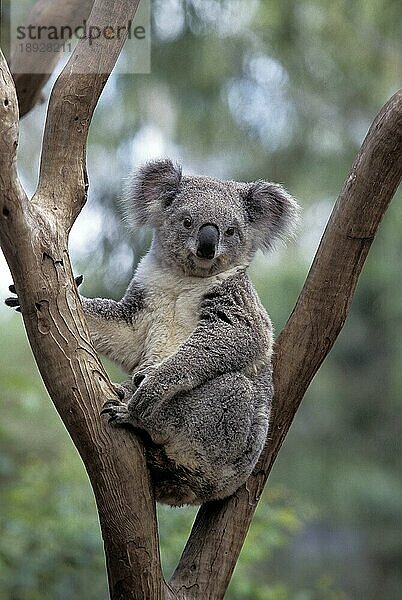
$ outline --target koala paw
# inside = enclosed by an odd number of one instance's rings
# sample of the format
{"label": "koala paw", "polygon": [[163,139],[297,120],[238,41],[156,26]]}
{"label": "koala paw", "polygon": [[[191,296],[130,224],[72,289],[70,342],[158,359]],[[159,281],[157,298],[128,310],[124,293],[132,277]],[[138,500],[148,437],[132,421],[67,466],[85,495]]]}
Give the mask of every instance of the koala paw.
{"label": "koala paw", "polygon": [[149,380],[145,380],[136,391],[130,400],[129,406],[145,419],[149,418],[156,406],[163,399],[155,383]]}
{"label": "koala paw", "polygon": [[[114,427],[127,427],[142,431],[147,433],[154,444],[161,445],[166,442],[166,436],[161,435],[161,433],[148,424],[147,424],[129,407],[127,403],[116,400],[110,400],[105,403],[100,413],[102,415],[108,415],[108,423]],[[119,395],[123,392],[123,396],[127,392],[127,388],[123,388],[122,386],[115,385],[116,390]]]}
{"label": "koala paw", "polygon": [[127,404],[113,400],[112,400],[105,403],[100,413],[101,415],[108,414],[108,421],[110,425],[117,426],[121,426],[134,425],[132,416],[128,409]]}
{"label": "koala paw", "polygon": [[159,369],[159,364],[152,365],[140,370],[132,376],[132,381],[134,393],[128,402],[129,408],[146,420],[151,416],[155,408],[165,400],[169,399],[174,394],[169,394],[170,391],[168,386],[164,385]]}
{"label": "koala paw", "polygon": [[[122,384],[113,383],[113,387],[115,392],[119,399],[112,399],[105,402],[100,412],[101,415],[105,414],[109,415],[109,423],[117,424],[127,424],[123,422],[119,423],[118,416],[121,416],[123,419],[124,412],[128,412],[127,404],[129,399],[133,392],[127,385],[126,382]],[[114,423],[115,419],[117,421]]]}
{"label": "koala paw", "polygon": [[[113,399],[106,402],[103,407],[100,413],[102,415],[107,415],[109,424],[115,427],[129,427],[146,432],[154,444],[161,445],[165,444],[168,440],[168,436],[165,431],[161,430],[152,417],[152,412],[155,405],[155,400],[151,399],[148,391],[146,398],[149,410],[144,410],[145,402],[142,403],[143,407],[141,414],[138,409],[137,396],[138,390],[144,386],[140,384],[140,388],[133,394],[132,383],[129,381],[122,384],[113,384],[116,392],[120,400]],[[145,381],[143,377],[140,381]]]}
{"label": "koala paw", "polygon": [[75,276],[75,281],[77,288],[82,284],[84,277],[82,274],[80,275],[76,277]]}
{"label": "koala paw", "polygon": [[18,297],[16,294],[16,289],[14,284],[13,284],[9,286],[9,290],[11,293],[16,295],[16,297],[10,297],[6,298],[5,303],[8,306],[14,308],[17,312],[21,312],[20,302]]}

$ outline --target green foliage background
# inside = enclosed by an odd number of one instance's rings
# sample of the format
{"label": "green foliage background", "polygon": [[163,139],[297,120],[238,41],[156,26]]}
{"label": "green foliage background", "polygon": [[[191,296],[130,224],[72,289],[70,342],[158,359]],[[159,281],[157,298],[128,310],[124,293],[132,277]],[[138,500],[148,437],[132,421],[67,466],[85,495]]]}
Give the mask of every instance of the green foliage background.
{"label": "green foliage background", "polygon": [[[112,76],[102,97],[91,128],[88,158],[91,197],[73,232],[71,246],[76,272],[85,273],[83,294],[119,297],[127,283],[133,268],[149,242],[149,234],[125,231],[118,202],[123,176],[145,159],[166,154],[180,161],[186,171],[247,180],[266,178],[284,183],[303,205],[303,224],[295,244],[271,257],[258,256],[252,268],[252,276],[279,333],[292,309],[330,211],[368,127],[379,108],[397,88],[401,70],[400,35],[400,9],[396,1],[291,0],[172,0],[152,2],[153,24],[152,74]],[[350,316],[334,348],[311,385],[274,468],[248,536],[227,595],[228,600],[318,600],[398,598],[402,587],[401,560],[402,484],[400,470],[402,371],[402,280],[400,270],[402,255],[402,211],[400,193],[386,215],[361,277]],[[101,538],[92,494],[84,468],[41,383],[25,337],[20,317],[0,309],[0,390],[2,417],[0,423],[0,599],[29,600],[85,598],[101,600],[107,593]],[[163,560],[166,573],[173,571],[196,512],[192,509],[159,508]],[[19,169],[28,190],[34,189],[45,107],[38,107],[22,122]],[[9,277],[2,268],[0,291],[5,295]],[[109,364],[108,370],[116,381],[121,375]]]}

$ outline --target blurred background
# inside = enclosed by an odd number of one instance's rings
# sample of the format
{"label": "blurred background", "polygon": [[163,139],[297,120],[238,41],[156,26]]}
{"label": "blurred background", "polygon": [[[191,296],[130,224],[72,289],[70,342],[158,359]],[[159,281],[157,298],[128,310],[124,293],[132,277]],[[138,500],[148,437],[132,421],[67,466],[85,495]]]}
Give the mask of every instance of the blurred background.
{"label": "blurred background", "polygon": [[[102,96],[91,126],[88,151],[90,198],[71,234],[71,251],[75,272],[84,274],[83,295],[121,298],[135,265],[149,244],[149,233],[125,229],[118,201],[124,177],[146,159],[168,155],[183,164],[184,172],[244,180],[266,179],[283,183],[303,206],[303,223],[296,241],[270,257],[257,256],[250,273],[279,333],[295,303],[334,202],[368,128],[382,104],[398,89],[402,63],[400,47],[401,6],[394,0],[308,0],[156,0],[152,2],[152,71],[150,75],[112,75]],[[339,339],[309,389],[275,465],[249,533],[227,595],[228,600],[400,599],[402,587],[402,487],[400,448],[402,429],[402,208],[400,191],[385,217],[362,273],[349,317]],[[0,599],[29,600],[85,598],[100,600],[108,598],[100,532],[93,497],[84,468],[39,378],[19,315],[0,306],[0,390],[2,414],[0,432]],[[35,188],[46,105],[35,108],[22,122],[19,161],[21,177],[29,193]],[[167,576],[174,570],[196,510],[159,508],[163,563]],[[11,277],[0,257],[0,295],[5,298]],[[110,364],[106,365],[113,380],[123,376]]]}

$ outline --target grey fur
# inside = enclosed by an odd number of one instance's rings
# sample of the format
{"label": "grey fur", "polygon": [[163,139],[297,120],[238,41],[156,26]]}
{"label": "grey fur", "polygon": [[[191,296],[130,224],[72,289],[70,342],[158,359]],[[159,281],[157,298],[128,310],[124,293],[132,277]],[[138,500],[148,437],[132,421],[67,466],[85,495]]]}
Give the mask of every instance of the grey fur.
{"label": "grey fur", "polygon": [[[126,206],[128,208],[127,215],[132,224],[142,226],[147,225],[153,227],[157,227],[159,223],[159,219],[162,215],[161,208],[167,207],[178,193],[182,176],[181,167],[172,163],[169,159],[151,162],[142,166],[128,181],[126,192],[126,198],[128,202]],[[136,198],[135,204],[129,201],[133,196]]]}
{"label": "grey fur", "polygon": [[[132,425],[145,436],[149,465],[158,501],[176,505],[200,503],[229,496],[248,478],[256,463],[266,440],[272,395],[271,359],[273,338],[271,323],[246,273],[247,266],[258,248],[270,249],[276,241],[290,233],[297,216],[298,204],[279,186],[266,182],[244,183],[181,175],[181,170],[168,160],[150,162],[138,172],[127,195],[134,222],[153,227],[154,233],[151,249],[141,262],[125,295],[120,302],[102,299],[82,299],[95,347],[128,371],[131,380],[118,387],[122,399],[121,403],[108,403],[103,410],[114,425]],[[205,224],[215,225],[219,232],[214,258],[208,260],[197,256],[200,246],[198,231]]]}

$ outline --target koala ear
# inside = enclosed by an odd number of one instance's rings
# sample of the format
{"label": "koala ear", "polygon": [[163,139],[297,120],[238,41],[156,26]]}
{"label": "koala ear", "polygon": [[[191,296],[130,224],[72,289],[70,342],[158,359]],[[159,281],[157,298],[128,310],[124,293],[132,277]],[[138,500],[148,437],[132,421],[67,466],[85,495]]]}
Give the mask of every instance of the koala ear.
{"label": "koala ear", "polygon": [[129,220],[136,225],[141,225],[154,226],[156,221],[164,209],[170,206],[179,190],[182,176],[181,167],[174,164],[169,158],[149,162],[142,166],[129,182],[126,191],[125,198],[126,210],[129,215]]}
{"label": "koala ear", "polygon": [[292,197],[284,188],[277,184],[263,181],[258,181],[250,184],[244,200],[247,214],[248,220],[256,232],[256,247],[267,251],[273,249],[277,241],[285,239],[293,234],[299,220],[300,207]]}

